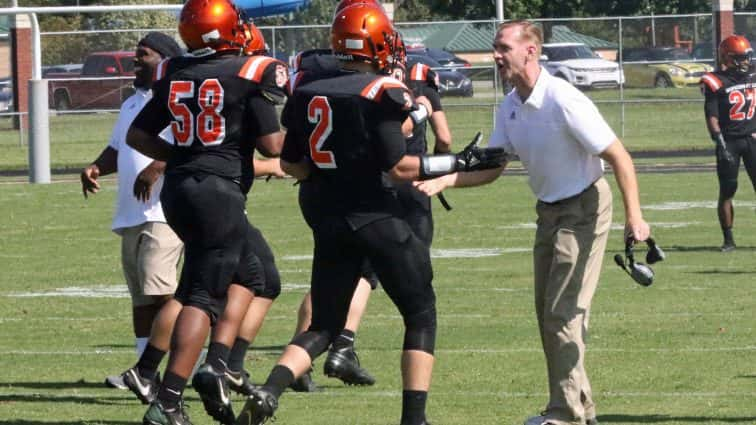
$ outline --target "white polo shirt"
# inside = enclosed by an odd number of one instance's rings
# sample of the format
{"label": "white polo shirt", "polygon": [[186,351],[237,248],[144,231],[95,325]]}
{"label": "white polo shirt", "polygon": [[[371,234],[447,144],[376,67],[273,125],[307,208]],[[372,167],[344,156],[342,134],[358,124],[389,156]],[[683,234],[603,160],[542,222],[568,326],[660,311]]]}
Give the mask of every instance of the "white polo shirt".
{"label": "white polo shirt", "polygon": [[489,147],[502,147],[509,153],[518,155],[528,172],[530,187],[538,199],[547,202],[555,202],[578,194],[603,175],[603,162],[597,155],[604,151],[617,137],[608,125],[590,99],[566,81],[550,75],[546,69],[542,68],[532,93],[524,103],[513,89],[501,104],[497,113],[495,127],[489,142]]}
{"label": "white polo shirt", "polygon": [[137,89],[135,93],[123,102],[119,115],[113,129],[110,141],[108,146],[117,151],[118,194],[112,224],[112,230],[117,233],[123,228],[136,226],[148,222],[166,222],[160,202],[159,197],[163,182],[162,175],[152,187],[152,195],[149,201],[145,203],[136,199],[133,193],[133,185],[138,174],[151,163],[152,159],[138,152],[126,144],[126,134],[133,121],[152,96],[151,90]]}

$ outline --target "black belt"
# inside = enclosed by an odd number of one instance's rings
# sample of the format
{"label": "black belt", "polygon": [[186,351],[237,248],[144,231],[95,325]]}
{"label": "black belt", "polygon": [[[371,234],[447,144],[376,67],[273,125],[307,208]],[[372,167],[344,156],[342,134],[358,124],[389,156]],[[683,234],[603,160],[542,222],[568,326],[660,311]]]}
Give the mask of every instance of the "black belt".
{"label": "black belt", "polygon": [[585,188],[585,189],[578,193],[569,197],[559,200],[552,202],[548,202],[540,200],[539,201],[549,206],[555,206],[563,204],[573,200],[579,197],[593,187],[598,180],[596,180]]}

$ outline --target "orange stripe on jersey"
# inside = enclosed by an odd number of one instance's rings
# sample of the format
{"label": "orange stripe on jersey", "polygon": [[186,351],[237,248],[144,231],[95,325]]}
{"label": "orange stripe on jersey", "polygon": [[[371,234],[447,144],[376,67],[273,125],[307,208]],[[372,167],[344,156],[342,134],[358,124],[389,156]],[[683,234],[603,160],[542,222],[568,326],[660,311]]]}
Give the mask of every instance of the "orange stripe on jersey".
{"label": "orange stripe on jersey", "polygon": [[264,56],[253,56],[248,59],[239,72],[238,76],[251,81],[258,83],[261,81],[264,72],[268,64],[276,61],[276,59]]}
{"label": "orange stripe on jersey", "polygon": [[390,88],[400,88],[409,91],[405,85],[399,81],[391,77],[380,77],[369,84],[361,91],[361,96],[370,100],[379,101],[385,89]]}
{"label": "orange stripe on jersey", "polygon": [[720,79],[715,75],[711,73],[705,73],[701,78],[701,83],[705,84],[713,92],[717,92],[723,85]]}
{"label": "orange stripe on jersey", "polygon": [[410,72],[410,79],[414,81],[426,81],[427,77],[428,70],[429,68],[423,64],[419,63],[414,65]]}
{"label": "orange stripe on jersey", "polygon": [[168,67],[168,62],[171,58],[167,58],[160,61],[155,68],[153,74],[153,81],[157,81],[165,77]]}

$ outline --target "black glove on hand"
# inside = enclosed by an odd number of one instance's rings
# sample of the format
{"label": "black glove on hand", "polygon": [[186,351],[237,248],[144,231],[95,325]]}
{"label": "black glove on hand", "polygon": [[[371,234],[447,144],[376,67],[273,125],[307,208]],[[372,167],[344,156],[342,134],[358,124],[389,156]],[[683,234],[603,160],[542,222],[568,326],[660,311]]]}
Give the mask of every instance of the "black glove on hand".
{"label": "black glove on hand", "polygon": [[421,171],[420,175],[421,179],[425,179],[432,178],[460,171],[467,172],[498,168],[507,160],[508,156],[503,148],[480,148],[478,144],[483,136],[478,132],[473,141],[460,152],[456,154],[436,155],[425,155],[421,157]]}
{"label": "black glove on hand", "polygon": [[456,155],[456,164],[455,171],[462,171],[466,172],[490,169],[500,167],[503,162],[507,159],[507,155],[503,148],[493,147],[495,148],[480,148],[478,145],[482,137],[480,131],[471,143]]}

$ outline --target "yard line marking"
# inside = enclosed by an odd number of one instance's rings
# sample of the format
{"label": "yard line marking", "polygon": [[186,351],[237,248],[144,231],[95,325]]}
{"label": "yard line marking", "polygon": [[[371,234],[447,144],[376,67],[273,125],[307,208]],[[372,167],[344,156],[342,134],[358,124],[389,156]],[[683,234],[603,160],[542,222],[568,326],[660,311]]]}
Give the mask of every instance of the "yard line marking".
{"label": "yard line marking", "polygon": [[[717,207],[717,201],[688,201],[686,202],[665,202],[657,204],[644,205],[641,209],[648,210],[683,210],[695,208],[714,209]],[[756,207],[756,202],[750,201],[737,201],[735,204],[739,207]]]}
{"label": "yard line marking", "polygon": [[[503,254],[518,253],[532,252],[532,247],[523,247],[501,248],[493,247],[495,248],[467,248],[445,249],[431,249],[431,258],[478,258],[498,256]],[[286,255],[279,258],[288,261],[312,261],[312,255]]]}
{"label": "yard line marking", "polygon": [[[611,348],[593,347],[589,346],[588,350],[592,353],[698,353],[749,352],[756,351],[756,346],[734,347],[688,348],[666,348],[660,347],[638,348]],[[0,355],[44,355],[51,356],[72,355],[76,356],[95,355],[128,355],[133,357],[135,351],[129,350],[94,349],[96,350],[60,350],[56,351],[30,350],[6,350],[0,351]],[[487,354],[530,353],[541,353],[542,349],[535,346],[531,348],[511,348],[489,349],[470,348],[462,349],[436,349],[435,352],[452,355]],[[256,350],[252,347],[252,351],[257,354],[270,355],[280,354],[281,350]],[[384,353],[390,350],[382,349],[373,349],[362,347],[360,353]]]}

